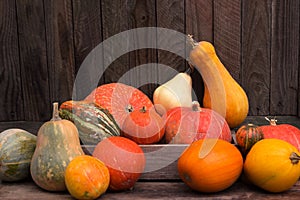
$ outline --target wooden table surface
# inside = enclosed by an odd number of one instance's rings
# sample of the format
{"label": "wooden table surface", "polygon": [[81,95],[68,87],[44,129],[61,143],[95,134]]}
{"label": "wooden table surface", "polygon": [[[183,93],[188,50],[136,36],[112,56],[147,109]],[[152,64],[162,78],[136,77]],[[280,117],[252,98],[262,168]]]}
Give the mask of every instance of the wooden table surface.
{"label": "wooden table surface", "polygon": [[[270,199],[274,200],[278,199],[283,200],[300,200],[300,180],[288,191],[274,194],[263,191],[251,185],[245,183],[239,180],[231,187],[221,192],[209,194],[196,192],[192,190],[181,181],[161,181],[157,182],[153,181],[146,182],[142,181],[137,182],[133,190],[121,192],[114,192],[108,191],[98,199],[111,200],[115,199],[120,200],[135,199],[133,200],[148,199],[223,199]],[[37,199],[41,200],[48,199],[54,200],[67,199],[73,199],[68,192],[50,192],[40,189],[31,179],[17,183],[4,183],[0,184],[0,200],[13,199],[19,200],[28,199],[32,200]]]}

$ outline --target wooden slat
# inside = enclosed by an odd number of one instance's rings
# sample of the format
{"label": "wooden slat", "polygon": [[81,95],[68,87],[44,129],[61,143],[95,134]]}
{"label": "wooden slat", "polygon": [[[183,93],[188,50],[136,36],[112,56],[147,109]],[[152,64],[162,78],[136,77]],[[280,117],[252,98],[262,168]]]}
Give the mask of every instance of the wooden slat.
{"label": "wooden slat", "polygon": [[[185,3],[185,30],[186,34],[191,34],[196,41],[200,41],[204,40],[206,41],[213,42],[213,0],[186,0]],[[204,84],[202,78],[200,74],[196,69],[191,75],[192,79],[192,83],[195,94],[192,99],[197,99],[201,104],[203,98],[204,90]]]}
{"label": "wooden slat", "polygon": [[[102,13],[103,35],[103,41],[115,35],[124,31],[128,30],[130,26],[129,21],[129,14],[128,5],[129,1],[117,0],[102,0],[101,3]],[[104,62],[112,62],[110,66],[106,69],[105,76],[105,82],[108,83],[113,82],[117,82],[122,76],[124,74],[130,69],[129,64],[129,55],[127,53],[116,59],[111,57],[118,51],[119,45],[119,41],[114,41],[114,43],[104,47]],[[126,80],[127,83],[130,84],[130,80]],[[125,41],[128,38],[124,38]],[[129,45],[129,42],[126,44]]]}
{"label": "wooden slat", "polygon": [[299,42],[299,28],[300,24],[299,15],[299,9],[300,1],[296,0],[284,0],[280,1],[272,1],[272,25],[271,56],[271,80],[270,103],[270,114],[275,115],[281,114],[284,115],[297,115],[299,87],[298,86],[299,65],[300,67],[299,56],[300,49]]}
{"label": "wooden slat", "polygon": [[[220,192],[210,193],[203,193],[194,191],[181,181],[171,182],[148,182],[138,181],[132,190],[118,192],[108,191],[98,199],[105,200],[117,199],[120,200],[132,200],[151,199],[164,200],[175,199],[179,200],[192,199],[259,199],[286,200],[298,200],[300,192],[300,180],[288,191],[281,193],[270,193],[257,188],[247,183],[242,178],[227,189]],[[48,200],[57,199],[69,200],[74,199],[67,191],[63,192],[48,192],[41,189],[30,180],[26,180],[18,183],[3,183],[0,187],[1,192],[0,197],[2,199],[12,199],[21,200],[26,199],[37,200],[44,199]]]}
{"label": "wooden slat", "polygon": [[[44,1],[45,7],[46,36],[47,46],[47,56],[49,76],[50,92],[50,102],[56,101],[61,102],[68,100],[72,97],[73,84],[74,80],[75,72],[74,50],[73,39],[72,12],[72,7],[71,0],[63,0],[59,1],[53,0]],[[52,107],[51,103],[50,105],[45,105],[46,108],[48,106]],[[51,113],[49,113],[49,118],[51,117]]]}
{"label": "wooden slat", "polygon": [[[182,51],[183,52],[185,51],[184,46],[180,43],[186,38],[177,38],[178,35],[172,36],[174,35],[163,35],[159,33],[158,36],[158,42],[160,46],[167,46],[175,51],[177,54],[165,51],[158,50],[158,63],[162,64],[167,66],[169,68],[159,68],[159,82],[163,83],[171,79],[178,70],[180,72],[185,71],[185,59],[177,55]],[[185,16],[185,7],[184,0],[166,0],[162,1],[156,1],[157,19],[157,26],[177,31],[181,33],[185,33],[185,26],[184,22]],[[177,39],[178,43],[175,43]]]}
{"label": "wooden slat", "polygon": [[255,0],[247,1],[243,0],[242,3],[242,66],[241,76],[242,80],[242,84],[248,96],[250,108],[249,109],[249,115],[269,115],[270,86],[270,75],[271,71],[270,66],[270,35],[271,37],[270,29],[271,9],[270,0]]}
{"label": "wooden slat", "polygon": [[23,92],[24,120],[29,121],[44,121],[49,119],[49,114],[51,111],[50,107],[48,106],[50,101],[49,96],[49,84],[47,62],[46,42],[45,35],[45,23],[44,16],[43,1],[37,0],[17,0],[18,26],[19,34],[20,56],[21,76]]}
{"label": "wooden slat", "polygon": [[[76,88],[76,99],[82,99],[86,97],[94,88],[93,82],[96,81],[100,84],[104,83],[104,76],[101,80],[101,74],[99,77],[93,76],[96,71],[104,72],[103,61],[103,55],[99,55],[95,54],[95,56],[89,55],[94,48],[101,44],[102,40],[102,33],[101,0],[91,0],[87,1],[81,0],[73,0],[73,13],[74,35],[75,73],[77,74],[80,67],[87,67],[84,65],[82,65],[84,60],[86,59],[90,60],[84,64],[89,63],[88,70],[80,71],[80,73],[89,72],[86,76],[84,83],[84,87],[82,84]],[[91,80],[95,78],[98,80]],[[97,58],[100,56],[101,59]]]}
{"label": "wooden slat", "polygon": [[240,63],[241,51],[241,33],[240,35],[241,29],[241,0],[224,0],[222,1],[214,1],[214,36],[213,40],[216,52],[221,61],[235,80],[240,83],[241,61]]}
{"label": "wooden slat", "polygon": [[0,91],[1,95],[0,106],[0,121],[9,120],[24,120],[23,99],[22,86],[20,76],[19,55],[18,38],[16,12],[16,8],[15,1],[8,0],[0,1],[0,45],[1,49],[0,54]]}
{"label": "wooden slat", "polygon": [[[158,75],[157,68],[155,64],[148,64],[151,63],[157,63],[157,53],[156,48],[150,49],[141,49],[142,44],[152,44],[152,46],[156,47],[156,34],[154,38],[152,34],[147,34],[143,35],[135,35],[131,44],[138,50],[129,53],[129,64],[131,69],[138,66],[143,65],[143,67],[139,68],[135,68],[132,75],[134,82],[133,81],[134,86],[142,90],[148,97],[152,99],[153,93],[157,85]],[[156,27],[156,14],[155,0],[140,0],[138,1],[133,1],[130,6],[130,20],[132,27],[130,28],[151,27]]]}

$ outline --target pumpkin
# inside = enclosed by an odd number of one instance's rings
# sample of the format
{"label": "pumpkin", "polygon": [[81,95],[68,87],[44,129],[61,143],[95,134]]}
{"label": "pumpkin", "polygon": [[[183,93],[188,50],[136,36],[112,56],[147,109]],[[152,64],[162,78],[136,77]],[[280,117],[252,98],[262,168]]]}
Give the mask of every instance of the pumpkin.
{"label": "pumpkin", "polygon": [[26,178],[30,175],[30,162],[36,146],[36,136],[25,130],[14,128],[4,130],[4,131],[0,133],[0,181],[10,181],[10,182],[22,180]]}
{"label": "pumpkin", "polygon": [[174,108],[168,111],[166,115],[165,135],[165,139],[166,143],[184,143],[188,144],[200,139],[209,138],[219,138],[231,142],[232,138],[230,129],[225,119],[216,112],[210,109],[206,108],[201,108],[198,102],[194,101],[192,107],[180,107]]}
{"label": "pumpkin", "polygon": [[107,188],[108,189],[110,178],[109,170],[108,169],[103,162],[96,158],[88,155],[82,155],[74,158],[68,165],[65,171],[65,180],[66,186],[69,192],[74,198],[79,199],[96,199],[106,192]]}
{"label": "pumpkin", "polygon": [[271,123],[268,125],[264,125],[260,126],[260,128],[262,131],[264,135],[264,138],[274,138],[283,140],[293,145],[300,151],[300,129],[292,125],[288,124],[276,124],[277,120],[275,119],[268,119],[266,116],[266,120],[267,120]]}
{"label": "pumpkin", "polygon": [[124,121],[127,116],[131,111],[135,110],[139,110],[144,107],[148,110],[153,107],[153,103],[151,101],[143,92],[138,89],[128,85],[121,83],[110,83],[108,84],[104,84],[98,87],[91,92],[85,99],[86,101],[93,102],[97,105],[101,107],[106,108],[112,115],[120,127],[122,127]]}
{"label": "pumpkin", "polygon": [[150,110],[146,110],[145,106],[143,108],[139,110],[135,110],[128,115],[125,120],[123,124],[122,131],[122,135],[134,141],[139,144],[151,144],[159,142],[162,138],[164,134],[165,131],[164,122],[163,118],[156,112],[154,108]]}
{"label": "pumpkin", "polygon": [[[184,151],[178,160],[178,170],[180,178],[182,179],[184,183],[194,190],[201,192],[209,193],[214,192],[218,192],[224,190],[232,185],[239,177],[242,171],[243,167],[243,159],[241,154],[239,150],[233,145],[226,141],[218,139],[201,139],[190,144]],[[201,156],[202,151],[207,151],[208,154],[205,156]]]}
{"label": "pumpkin", "polygon": [[298,181],[300,174],[300,164],[299,162],[300,158],[300,154],[296,147],[285,141],[277,139],[264,139],[257,142],[251,149],[247,155],[244,166],[244,172],[246,177],[250,182],[259,187],[267,191],[272,192],[281,192],[285,191],[289,189]]}
{"label": "pumpkin", "polygon": [[114,136],[105,139],[98,143],[93,151],[92,155],[105,163],[109,170],[110,174],[110,180],[109,189],[113,191],[119,191],[132,189],[137,181],[141,175],[145,167],[145,156],[143,151],[139,145],[133,141],[127,138],[119,136]]}
{"label": "pumpkin", "polygon": [[60,107],[59,113],[61,118],[69,120],[73,122],[76,126],[78,130],[80,139],[83,144],[95,145],[102,140],[107,137],[120,135],[120,129],[118,125],[115,121],[113,117],[107,109],[98,106],[93,103],[91,103],[84,101],[74,101],[70,100],[62,103]]}
{"label": "pumpkin", "polygon": [[51,191],[64,191],[66,190],[64,178],[65,169],[71,160],[75,157],[81,155],[85,155],[81,147],[77,127],[70,121],[59,118],[58,103],[54,102],[53,105],[53,115],[51,120],[43,124],[38,131],[37,138],[36,148],[32,157],[30,168],[31,175],[35,183],[40,187],[46,190]]}
{"label": "pumpkin", "polygon": [[242,123],[248,114],[249,106],[247,95],[243,89],[227,70],[217,55],[214,46],[210,43],[206,41],[202,41],[197,44],[190,35],[189,39],[194,48],[190,52],[189,57],[192,64],[198,70],[201,75],[203,79],[204,85],[204,89],[203,106],[214,110],[224,117],[231,128],[235,128]]}
{"label": "pumpkin", "polygon": [[248,152],[255,143],[264,138],[264,136],[260,128],[257,126],[253,124],[248,124],[241,126],[236,132],[236,140],[237,144],[241,149],[241,151],[245,154]]}

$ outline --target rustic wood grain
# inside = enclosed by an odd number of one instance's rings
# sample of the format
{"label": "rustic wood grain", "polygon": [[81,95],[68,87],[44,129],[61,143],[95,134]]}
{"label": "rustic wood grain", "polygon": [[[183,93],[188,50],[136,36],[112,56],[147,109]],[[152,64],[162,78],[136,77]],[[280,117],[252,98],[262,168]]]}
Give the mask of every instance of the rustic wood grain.
{"label": "rustic wood grain", "polygon": [[270,64],[270,38],[271,34],[270,30],[271,24],[271,7],[270,0],[255,0],[247,1],[243,0],[242,3],[242,68],[241,74],[242,84],[248,96],[250,108],[249,109],[249,115],[268,115],[270,104],[269,105],[270,97],[270,76],[271,71]]}
{"label": "rustic wood grain", "polygon": [[[79,86],[82,88],[76,88],[76,99],[81,99],[85,97],[94,89],[93,84],[93,73],[99,70],[104,72],[103,61],[103,55],[93,55],[95,56],[89,55],[93,49],[99,45],[102,41],[102,27],[101,4],[101,0],[91,0],[89,1],[77,0],[72,1],[73,5],[73,13],[74,35],[74,44],[75,66],[75,71],[76,76],[80,67],[86,67],[82,65],[84,60],[89,58],[89,70],[87,70],[90,74],[86,75],[85,83],[85,87]],[[96,77],[98,84],[102,84],[105,82],[104,77]],[[96,58],[100,56],[101,60]],[[83,73],[82,71],[79,72]]]}
{"label": "rustic wood grain", "polygon": [[[185,3],[185,30],[186,34],[191,34],[196,41],[206,41],[213,42],[213,0],[186,0]],[[191,75],[192,79],[192,82],[194,93],[193,99],[198,100],[201,104],[204,92],[204,84],[202,78],[200,74],[196,69]]]}
{"label": "rustic wood grain", "polygon": [[[50,101],[52,102],[56,101],[61,103],[72,98],[73,86],[75,71],[74,51],[73,36],[72,13],[72,5],[71,0],[64,0],[60,1],[50,0],[48,1],[44,1],[45,6],[45,20],[46,30],[47,52],[47,59],[49,75]],[[44,105],[50,107],[53,105]],[[49,112],[49,119],[51,115]]]}
{"label": "rustic wood grain", "polygon": [[[158,50],[158,63],[163,64],[167,68],[159,67],[159,82],[163,83],[171,79],[177,71],[182,72],[186,70],[186,65],[185,59],[179,56],[178,56],[182,51],[184,56],[185,48],[183,42],[186,38],[177,38],[177,35],[162,35],[160,32],[158,35],[158,44],[162,46],[167,46],[173,49],[173,53],[166,51],[162,50]],[[165,0],[156,2],[157,18],[157,26],[180,32],[181,33],[185,33],[185,7],[184,0]]]}
{"label": "rustic wood grain", "polygon": [[27,0],[23,1],[18,0],[16,4],[17,8],[19,39],[20,57],[21,75],[23,94],[24,120],[29,121],[42,121],[49,120],[49,114],[51,111],[49,104],[50,100],[49,93],[49,85],[47,59],[45,32],[44,6],[43,1],[37,0]]}
{"label": "rustic wood grain", "polygon": [[230,73],[235,80],[239,83],[241,83],[240,77],[241,67],[241,42],[240,44],[241,38],[241,0],[223,0],[221,1],[214,1],[214,44],[217,54],[221,61]]}
{"label": "rustic wood grain", "polygon": [[16,13],[16,8],[15,1],[5,0],[0,2],[0,45],[1,49],[0,54],[0,91],[1,95],[0,104],[0,121],[11,120],[23,120],[24,118],[23,97],[20,67],[19,59],[18,38],[17,24]]}
{"label": "rustic wood grain", "polygon": [[272,1],[272,11],[271,56],[271,73],[270,114],[275,115],[281,114],[284,115],[297,115],[298,101],[298,96],[299,92],[298,85],[299,68],[300,64],[299,59],[299,28],[300,24],[299,15],[300,17],[299,10],[300,1],[296,0],[284,0],[280,1]]}
{"label": "rustic wood grain", "polygon": [[[155,47],[156,47],[156,35],[146,33],[145,35],[134,35],[133,41],[130,42],[137,50],[133,51],[129,53],[129,64],[132,71],[133,86],[134,86],[142,90],[148,97],[152,99],[153,93],[157,85],[156,85],[158,78],[158,74],[156,65],[157,61],[157,52],[156,48],[148,49],[141,49],[142,44],[150,44]],[[156,15],[155,0],[135,0],[137,1],[132,1],[130,9],[130,20],[132,28],[139,28],[156,27]]]}
{"label": "rustic wood grain", "polygon": [[[117,192],[108,191],[98,199],[110,200],[114,199],[129,200],[134,199],[138,200],[143,199],[173,199],[220,199],[261,199],[284,200],[298,200],[300,192],[300,180],[288,191],[281,193],[269,193],[255,187],[246,183],[242,180],[238,180],[229,188],[220,192],[212,193],[203,193],[194,191],[181,181],[171,182],[148,182],[138,181],[132,190]],[[41,189],[30,180],[26,180],[18,183],[4,183],[0,184],[0,199],[31,199],[33,200],[38,199],[73,199],[67,191],[63,192],[48,192]]]}
{"label": "rustic wood grain", "polygon": [[[101,0],[102,12],[103,36],[103,41],[117,34],[127,30],[130,28],[130,23],[129,18],[130,12],[128,9],[128,4],[131,1],[116,0],[110,1],[112,0]],[[108,62],[112,62],[106,70],[105,75],[105,82],[108,83],[113,82],[117,82],[122,76],[124,74],[130,69],[129,64],[129,54],[124,54],[117,59],[111,58],[118,50],[119,46],[119,42],[115,41],[114,43],[106,46],[104,46],[104,63]],[[123,82],[128,82],[129,85],[131,80],[127,80]],[[127,49],[126,45],[124,48]],[[129,43],[126,44],[129,45]]]}

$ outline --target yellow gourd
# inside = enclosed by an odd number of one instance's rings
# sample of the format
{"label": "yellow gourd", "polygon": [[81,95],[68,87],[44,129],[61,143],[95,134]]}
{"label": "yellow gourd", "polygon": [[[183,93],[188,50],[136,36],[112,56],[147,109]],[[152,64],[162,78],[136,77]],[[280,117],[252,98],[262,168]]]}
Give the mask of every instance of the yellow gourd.
{"label": "yellow gourd", "polygon": [[242,87],[237,83],[227,70],[218,57],[215,51],[214,47],[211,43],[204,41],[197,43],[196,44],[190,35],[190,40],[194,48],[191,51],[189,56],[191,62],[201,75],[203,79],[204,83],[204,89],[203,106],[214,110],[224,117],[228,123],[231,129],[232,128],[236,127],[242,123],[248,114],[248,99],[246,94]]}
{"label": "yellow gourd", "polygon": [[300,164],[299,162],[300,158],[300,154],[298,150],[292,145],[285,141],[277,139],[264,139],[256,142],[247,155],[244,165],[244,172],[247,179],[255,185],[267,191],[272,192],[281,192],[285,191],[289,189],[298,181],[300,174]]}

